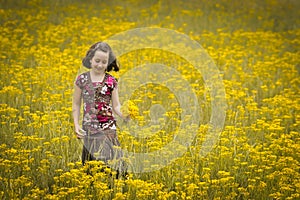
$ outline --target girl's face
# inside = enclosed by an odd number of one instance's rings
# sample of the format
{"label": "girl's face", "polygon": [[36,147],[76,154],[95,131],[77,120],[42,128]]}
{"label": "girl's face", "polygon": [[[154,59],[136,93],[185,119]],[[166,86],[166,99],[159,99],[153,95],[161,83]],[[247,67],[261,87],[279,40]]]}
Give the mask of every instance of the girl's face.
{"label": "girl's face", "polygon": [[104,52],[100,50],[97,50],[95,53],[94,57],[90,60],[91,64],[91,69],[96,73],[101,73],[105,72],[106,69],[108,65],[109,53],[110,52]]}

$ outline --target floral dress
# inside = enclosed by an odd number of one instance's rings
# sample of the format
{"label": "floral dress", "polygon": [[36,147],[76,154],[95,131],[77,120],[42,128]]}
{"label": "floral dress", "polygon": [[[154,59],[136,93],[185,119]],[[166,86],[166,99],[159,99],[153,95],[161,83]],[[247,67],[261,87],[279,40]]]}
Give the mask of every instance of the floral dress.
{"label": "floral dress", "polygon": [[120,169],[120,160],[123,156],[117,136],[116,131],[116,121],[112,112],[111,99],[113,90],[117,87],[117,80],[112,76],[106,73],[104,78],[102,82],[92,82],[90,72],[86,72],[79,75],[76,80],[75,84],[82,90],[83,108],[83,115],[82,126],[83,130],[85,130],[87,134],[84,138],[84,146],[82,154],[82,160],[83,164],[89,160],[101,160],[110,165],[116,168]]}

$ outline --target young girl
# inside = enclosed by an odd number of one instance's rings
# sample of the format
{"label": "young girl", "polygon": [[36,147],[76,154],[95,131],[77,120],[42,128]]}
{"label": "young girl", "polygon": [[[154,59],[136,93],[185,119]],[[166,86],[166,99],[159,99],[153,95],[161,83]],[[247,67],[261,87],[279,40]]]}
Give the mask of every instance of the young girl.
{"label": "young girl", "polygon": [[[100,160],[106,163],[121,160],[123,154],[120,148],[115,148],[115,146],[120,146],[116,132],[116,121],[113,112],[122,118],[123,120],[128,121],[128,117],[123,116],[120,110],[120,105],[118,93],[118,84],[116,79],[111,75],[107,73],[112,70],[119,71],[119,67],[115,56],[111,48],[107,43],[102,42],[98,42],[91,46],[82,62],[84,66],[90,70],[87,72],[81,74],[76,78],[73,99],[73,114],[75,130],[77,137],[84,140],[84,144],[82,154],[82,163],[92,160]],[[83,99],[83,111],[82,129],[79,124],[81,101]],[[123,171],[122,167],[124,167],[122,162],[115,162],[113,167]]]}

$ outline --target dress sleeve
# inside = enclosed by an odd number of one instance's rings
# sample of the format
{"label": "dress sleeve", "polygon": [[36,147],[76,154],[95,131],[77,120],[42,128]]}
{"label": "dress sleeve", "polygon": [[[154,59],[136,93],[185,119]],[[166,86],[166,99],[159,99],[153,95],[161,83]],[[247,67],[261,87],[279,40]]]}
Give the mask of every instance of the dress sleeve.
{"label": "dress sleeve", "polygon": [[86,74],[81,74],[79,75],[78,75],[75,81],[75,85],[77,85],[80,89],[84,89],[83,88],[87,81],[87,77]]}
{"label": "dress sleeve", "polygon": [[106,83],[107,85],[110,89],[112,91],[116,88],[118,87],[118,82],[116,78],[111,75],[108,75],[107,82]]}

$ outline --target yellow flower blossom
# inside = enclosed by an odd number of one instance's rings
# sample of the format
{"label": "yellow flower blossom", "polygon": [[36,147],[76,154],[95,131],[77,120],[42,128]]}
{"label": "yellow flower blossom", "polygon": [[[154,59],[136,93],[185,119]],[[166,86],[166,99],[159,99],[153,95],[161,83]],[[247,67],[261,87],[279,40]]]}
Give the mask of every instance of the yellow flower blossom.
{"label": "yellow flower blossom", "polygon": [[124,116],[130,116],[130,118],[135,119],[139,116],[139,109],[135,104],[133,101],[129,100],[124,102],[121,108],[121,111]]}

